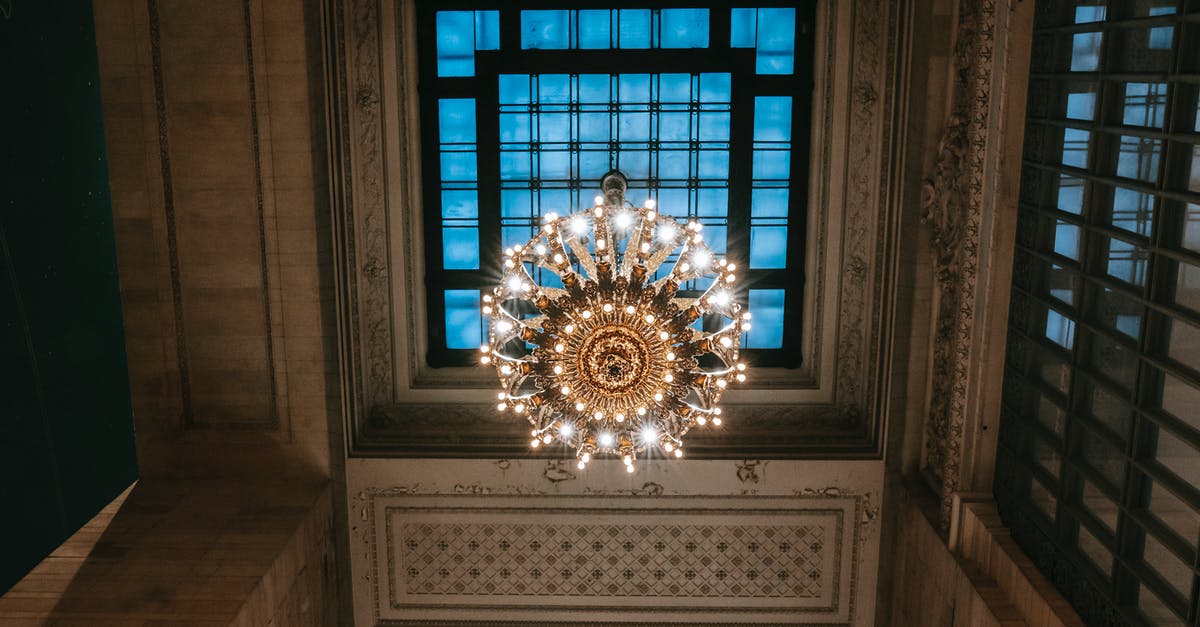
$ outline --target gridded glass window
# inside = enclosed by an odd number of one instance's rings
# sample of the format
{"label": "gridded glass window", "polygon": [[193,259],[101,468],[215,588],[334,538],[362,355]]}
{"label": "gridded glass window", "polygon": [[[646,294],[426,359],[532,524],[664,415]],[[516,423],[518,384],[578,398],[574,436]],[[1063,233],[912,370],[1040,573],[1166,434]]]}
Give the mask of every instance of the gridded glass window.
{"label": "gridded glass window", "polygon": [[1037,5],[1012,296],[996,490],[997,499],[1018,540],[1060,584],[1080,576],[1109,598],[1111,614],[1079,602],[1083,617],[1116,616],[1135,625],[1198,625],[1200,522],[1200,142],[1200,1],[1129,0],[1105,2],[1045,2]]}
{"label": "gridded glass window", "polygon": [[[812,86],[814,2],[751,4],[699,2],[683,7],[624,2],[540,3],[534,7],[450,0],[419,2],[419,49],[427,265],[426,278],[430,327],[428,362],[434,366],[469,365],[483,333],[478,294],[495,283],[501,249],[530,240],[545,213],[569,213],[589,205],[603,175],[614,168],[627,175],[631,201],[655,198],[661,213],[702,223],[709,246],[745,268],[741,301],[754,312],[754,326],[742,340],[748,357],[761,366],[798,367],[809,127]],[[537,277],[553,286],[554,274]]]}

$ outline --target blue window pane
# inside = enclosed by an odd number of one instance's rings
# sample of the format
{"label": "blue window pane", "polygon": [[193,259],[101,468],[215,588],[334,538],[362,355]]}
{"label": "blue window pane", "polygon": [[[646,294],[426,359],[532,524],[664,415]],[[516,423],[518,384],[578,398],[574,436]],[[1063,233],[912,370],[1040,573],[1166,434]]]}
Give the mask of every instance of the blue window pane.
{"label": "blue window pane", "polygon": [[[727,216],[728,210],[728,190],[724,188],[703,188],[697,191],[697,215],[704,217],[718,217],[723,218]],[[704,231],[706,238],[710,235],[710,231]]]}
{"label": "blue window pane", "polygon": [[752,175],[755,180],[769,179],[784,180],[790,177],[790,160],[791,152],[786,150],[754,150],[753,157]]}
{"label": "blue window pane", "polygon": [[555,212],[561,215],[567,215],[574,211],[571,199],[571,194],[569,189],[547,189],[543,188],[540,194],[541,195],[540,204],[542,214],[550,212]]}
{"label": "blue window pane", "polygon": [[659,89],[658,98],[660,103],[688,103],[691,99],[691,87],[692,77],[688,74],[663,74],[659,76]]}
{"label": "blue window pane", "polygon": [[650,48],[651,18],[651,11],[647,9],[624,9],[619,11],[619,47],[626,49],[641,49]]}
{"label": "blue window pane", "polygon": [[1075,335],[1075,322],[1052,309],[1048,309],[1047,313],[1046,322],[1045,334],[1047,338],[1064,348],[1070,350],[1073,346]]}
{"label": "blue window pane", "polygon": [[728,141],[730,137],[730,114],[725,112],[704,112],[699,114],[700,140],[708,142],[711,141]]}
{"label": "blue window pane", "polygon": [[618,80],[619,98],[619,102],[624,103],[646,103],[650,102],[650,75],[646,74],[621,74]]}
{"label": "blue window pane", "polygon": [[441,152],[441,177],[443,181],[477,181],[476,154],[473,150],[468,152]]}
{"label": "blue window pane", "polygon": [[1058,183],[1058,197],[1057,208],[1063,211],[1079,215],[1082,211],[1082,206],[1084,183],[1082,179],[1067,175],[1060,175]]}
{"label": "blue window pane", "polygon": [[1102,38],[1102,33],[1096,32],[1074,34],[1072,42],[1071,71],[1095,71],[1098,66],[1099,55]]}
{"label": "blue window pane", "polygon": [[699,178],[706,179],[724,179],[728,178],[729,171],[728,156],[728,151],[720,150],[701,150],[699,155],[698,164],[698,170]]}
{"label": "blue window pane", "polygon": [[660,14],[661,18],[661,35],[660,48],[707,48],[709,43],[709,9],[663,9]]}
{"label": "blue window pane", "polygon": [[478,290],[444,290],[445,308],[446,340],[447,348],[456,349],[473,349],[479,347],[482,342],[482,323],[480,311],[480,296]]}
{"label": "blue window pane", "polygon": [[1079,260],[1080,230],[1078,226],[1064,222],[1058,222],[1056,226],[1055,233],[1054,244],[1053,248],[1056,253],[1075,260]]}
{"label": "blue window pane", "polygon": [[757,188],[752,190],[751,209],[751,218],[787,218],[789,209],[788,200],[789,189],[785,188],[773,188],[765,189]]}
{"label": "blue window pane", "polygon": [[1120,141],[1117,168],[1117,174],[1122,177],[1138,179],[1149,182],[1153,182],[1158,178],[1159,162],[1159,157],[1162,151],[1162,140],[1139,137],[1127,136],[1121,136]]}
{"label": "blue window pane", "polygon": [[760,74],[792,74],[794,65],[795,33],[795,8],[764,8],[757,11],[756,71]]}
{"label": "blue window pane", "polygon": [[748,300],[748,309],[752,315],[752,328],[746,335],[745,348],[782,348],[784,316],[785,292],[781,289],[750,289]]}
{"label": "blue window pane", "polygon": [[751,230],[750,243],[750,267],[755,268],[785,268],[787,252],[787,226],[752,226]]}
{"label": "blue window pane", "polygon": [[1093,119],[1095,107],[1095,92],[1090,91],[1086,92],[1079,92],[1069,93],[1067,97],[1067,117],[1072,118],[1089,120]]}
{"label": "blue window pane", "polygon": [[659,152],[658,174],[658,178],[663,179],[685,179],[688,177],[690,161],[690,153],[683,150],[663,150]]}
{"label": "blue window pane", "polygon": [[516,245],[525,245],[531,239],[533,234],[530,226],[517,226],[515,227],[503,227],[501,230],[502,240],[501,249]]}
{"label": "blue window pane", "polygon": [[1128,83],[1125,89],[1123,123],[1127,125],[1162,128],[1166,103],[1167,87],[1166,83]]}
{"label": "blue window pane", "polygon": [[689,199],[689,193],[687,189],[667,188],[659,189],[658,198],[658,209],[664,215],[668,215],[676,217],[686,217],[688,213]]}
{"label": "blue window pane", "polygon": [[565,104],[570,102],[570,79],[569,75],[563,74],[541,75],[538,80],[538,99],[541,104]]}
{"label": "blue window pane", "polygon": [[444,190],[442,194],[442,217],[446,219],[478,219],[478,207],[477,194],[475,190]]}
{"label": "blue window pane", "polygon": [[568,142],[570,139],[570,116],[566,113],[547,113],[539,116],[538,129],[538,137],[540,142]]}
{"label": "blue window pane", "polygon": [[1149,28],[1148,43],[1147,47],[1150,49],[1170,49],[1173,38],[1173,27],[1168,26],[1164,27]]}
{"label": "blue window pane", "polygon": [[475,50],[499,50],[499,20],[498,11],[475,11]]}
{"label": "blue window pane", "polygon": [[609,10],[579,10],[578,15],[578,47],[582,49],[607,49],[611,47],[611,19]]}
{"label": "blue window pane", "polygon": [[469,270],[478,269],[480,260],[477,228],[473,227],[466,228],[450,227],[442,228],[443,236],[443,265],[444,269],[463,270]]}
{"label": "blue window pane", "polygon": [[649,178],[649,156],[650,154],[648,150],[637,150],[633,151],[623,150],[619,154],[619,167],[629,178],[636,179],[644,179]]}
{"label": "blue window pane", "polygon": [[439,138],[442,143],[474,143],[476,139],[475,100],[467,97],[467,99],[439,99]]}
{"label": "blue window pane", "polygon": [[1084,130],[1067,128],[1063,131],[1063,147],[1062,164],[1079,168],[1086,168],[1088,151],[1087,149],[1090,136],[1089,132]]}
{"label": "blue window pane", "polygon": [[522,189],[510,190],[506,189],[501,191],[501,218],[514,218],[531,217],[534,215],[531,203],[531,192],[527,189]]}
{"label": "blue window pane", "polygon": [[437,59],[438,75],[445,77],[474,76],[475,28],[474,11],[441,11],[436,13],[437,47]]}
{"label": "blue window pane", "polygon": [[527,75],[499,75],[499,103],[503,105],[506,104],[526,104],[530,103],[530,77]]}
{"label": "blue window pane", "polygon": [[664,112],[659,115],[659,141],[671,142],[673,141],[686,142],[691,138],[691,121],[690,114],[685,112],[673,113]]}
{"label": "blue window pane", "polygon": [[1106,6],[1081,6],[1075,8],[1075,23],[1087,23],[1101,21],[1105,20]]}
{"label": "blue window pane", "polygon": [[529,152],[523,151],[502,151],[500,155],[501,180],[527,180],[531,178],[531,156]]}
{"label": "blue window pane", "polygon": [[1110,275],[1135,285],[1143,285],[1145,281],[1145,273],[1147,262],[1147,255],[1145,251],[1128,242],[1114,238],[1109,240],[1107,271]]}
{"label": "blue window pane", "polygon": [[608,113],[585,113],[579,115],[579,140],[585,142],[608,142],[610,139],[610,126],[611,118]]}
{"label": "blue window pane", "polygon": [[1151,219],[1153,204],[1153,195],[1123,188],[1116,188],[1113,194],[1111,220],[1113,226],[1148,237],[1150,233]]}
{"label": "blue window pane", "polygon": [[604,75],[586,74],[578,76],[579,92],[579,96],[580,102],[587,103],[608,103],[610,100],[610,75]]}
{"label": "blue window pane", "polygon": [[585,180],[597,180],[605,173],[612,168],[611,158],[608,150],[601,151],[584,151],[580,153],[579,176]]}
{"label": "blue window pane", "polygon": [[647,112],[625,112],[618,115],[618,128],[620,141],[625,142],[644,142],[649,140],[650,122],[650,114]]}
{"label": "blue window pane", "polygon": [[721,73],[717,74],[700,74],[700,101],[707,103],[727,103],[731,101],[731,75],[726,73]]}
{"label": "blue window pane", "polygon": [[715,225],[706,225],[703,232],[705,242],[714,253],[720,255],[724,255],[727,251],[727,242],[728,236],[727,231],[727,227]]}
{"label": "blue window pane", "polygon": [[522,49],[569,49],[569,10],[535,10],[521,12]]}
{"label": "blue window pane", "polygon": [[540,155],[540,178],[551,180],[566,180],[570,178],[570,154],[565,151],[547,151],[543,150]]}
{"label": "blue window pane", "polygon": [[754,129],[753,140],[758,141],[788,142],[791,138],[792,97],[756,97],[754,111]]}
{"label": "blue window pane", "polygon": [[531,127],[529,114],[525,113],[520,113],[516,114],[500,114],[500,142],[507,142],[528,143],[531,138]]}
{"label": "blue window pane", "polygon": [[755,48],[756,34],[756,9],[746,8],[734,8],[731,12],[731,48]]}

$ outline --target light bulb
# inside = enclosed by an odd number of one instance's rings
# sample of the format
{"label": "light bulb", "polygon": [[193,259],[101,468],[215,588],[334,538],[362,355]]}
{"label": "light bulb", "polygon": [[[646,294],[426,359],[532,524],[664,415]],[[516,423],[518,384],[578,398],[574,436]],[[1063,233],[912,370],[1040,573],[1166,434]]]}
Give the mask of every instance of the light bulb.
{"label": "light bulb", "polygon": [[573,324],[567,324],[564,328],[564,332],[567,334],[571,334],[573,333],[575,329],[575,325]]}
{"label": "light bulb", "polygon": [[555,264],[562,264],[565,260],[562,254],[556,252],[553,256],[553,260]]}
{"label": "light bulb", "polygon": [[572,232],[577,235],[581,235],[587,232],[588,227],[585,221],[579,217],[574,217],[569,224]]}
{"label": "light bulb", "polygon": [[644,416],[647,412],[646,408],[644,407],[639,407],[636,409],[636,413],[640,416]]}
{"label": "light bulb", "polygon": [[674,449],[673,445],[669,442],[663,443],[663,447],[665,451],[670,452]]}
{"label": "light bulb", "polygon": [[580,471],[585,469],[586,463],[582,460],[577,463],[577,467]]}
{"label": "light bulb", "polygon": [[658,236],[660,240],[665,241],[673,240],[677,236],[677,231],[675,226],[671,224],[665,224],[658,227]]}
{"label": "light bulb", "polygon": [[596,411],[593,415],[593,419],[598,421],[602,419],[603,417],[603,413],[599,411]]}
{"label": "light bulb", "polygon": [[630,464],[626,466],[626,472],[631,474],[635,472],[635,467],[631,464]]}
{"label": "light bulb", "polygon": [[516,292],[520,290],[522,285],[521,279],[517,277],[512,277],[508,280],[507,285],[510,291]]}
{"label": "light bulb", "polygon": [[752,318],[751,312],[747,311],[742,314],[742,318],[745,320],[751,320]]}
{"label": "light bulb", "polygon": [[661,340],[667,340],[670,336],[669,332],[665,331],[660,331],[659,336]]}
{"label": "light bulb", "polygon": [[534,448],[538,448],[541,442],[537,439],[536,438],[531,441],[531,447]]}
{"label": "light bulb", "polygon": [[622,413],[616,413],[614,417],[615,421],[619,423],[620,423],[624,422],[625,418],[624,414]]}
{"label": "light bulb", "polygon": [[506,259],[504,262],[504,267],[510,269],[514,268],[515,266],[515,262],[511,259]]}
{"label": "light bulb", "polygon": [[578,411],[582,412],[586,409],[586,405],[585,404],[581,402],[577,402],[575,405],[575,409]]}
{"label": "light bulb", "polygon": [[746,379],[746,375],[742,373],[738,373],[736,376],[736,380],[739,382],[744,382]]}
{"label": "light bulb", "polygon": [[594,205],[598,206],[603,205],[604,201],[604,197],[600,195],[598,195],[594,197]]}
{"label": "light bulb", "polygon": [[736,279],[736,275],[732,274],[727,274],[725,278],[725,282],[728,283],[733,283]]}
{"label": "light bulb", "polygon": [[640,252],[645,253],[649,252],[650,248],[650,244],[647,242],[643,242],[640,246]]}
{"label": "light bulb", "polygon": [[513,411],[516,413],[523,413],[525,408],[526,407],[522,404],[518,404],[513,407]]}
{"label": "light bulb", "polygon": [[669,372],[664,375],[663,380],[668,383],[669,383],[673,382],[674,378],[673,374]]}
{"label": "light bulb", "polygon": [[590,461],[591,457],[590,453],[586,452],[584,452],[581,457],[581,461],[586,462]]}
{"label": "light bulb", "polygon": [[654,400],[657,402],[661,402],[664,398],[662,393],[660,392],[656,392],[653,396]]}
{"label": "light bulb", "polygon": [[729,300],[729,293],[723,290],[717,292],[712,298],[713,302],[721,306],[728,304]]}
{"label": "light bulb", "polygon": [[554,347],[555,352],[561,353],[565,351],[565,344],[558,342]]}
{"label": "light bulb", "polygon": [[656,201],[653,199],[647,199],[644,204],[645,209],[653,210],[656,206]]}
{"label": "light bulb", "polygon": [[743,323],[742,327],[743,331],[749,331],[752,329],[752,325],[749,323]]}
{"label": "light bulb", "polygon": [[647,313],[645,316],[646,323],[653,324],[656,319],[656,317],[651,313]]}
{"label": "light bulb", "polygon": [[558,375],[563,373],[564,368],[560,365],[554,365],[553,370],[554,374]]}
{"label": "light bulb", "polygon": [[700,250],[692,255],[692,259],[698,268],[706,268],[711,261],[711,257],[705,250]]}
{"label": "light bulb", "polygon": [[485,354],[489,352],[491,347],[485,344],[480,346],[480,352]]}
{"label": "light bulb", "polygon": [[561,389],[561,393],[564,395],[568,395],[570,392],[570,388],[567,386],[562,386]]}
{"label": "light bulb", "polygon": [[723,336],[725,337],[720,338],[720,343],[723,347],[727,348],[731,347],[733,342],[728,336]]}
{"label": "light bulb", "polygon": [[681,458],[683,456],[683,452],[681,448],[676,448],[674,452],[674,456],[677,458]]}
{"label": "light bulb", "polygon": [[606,248],[606,244],[604,239],[597,239],[596,242],[596,246],[597,250],[603,250]]}
{"label": "light bulb", "polygon": [[736,364],[736,369],[740,371],[745,371],[747,366],[743,363],[741,363],[740,362]]}
{"label": "light bulb", "polygon": [[489,305],[484,305],[482,308],[482,313],[485,315],[489,315],[491,314],[493,310],[491,306]]}
{"label": "light bulb", "polygon": [[727,381],[724,379],[717,379],[716,384],[719,388],[723,389],[727,387]]}
{"label": "light bulb", "polygon": [[673,361],[677,358],[676,357],[675,353],[670,351],[666,353],[666,359],[669,361]]}
{"label": "light bulb", "polygon": [[707,421],[707,419],[703,416],[699,416],[697,419],[697,425],[698,423],[701,427],[702,426],[706,425]]}
{"label": "light bulb", "polygon": [[536,253],[539,255],[544,255],[548,252],[545,246],[541,244],[538,244],[535,248]]}
{"label": "light bulb", "polygon": [[732,263],[728,263],[726,267],[727,272],[732,272],[736,270],[736,264]]}
{"label": "light bulb", "polygon": [[591,319],[589,318],[593,315],[591,311],[589,310],[585,310],[580,314],[582,318],[587,319]]}
{"label": "light bulb", "polygon": [[632,457],[629,455],[624,455],[622,459],[623,463],[628,466],[628,465],[632,464]]}
{"label": "light bulb", "polygon": [[501,373],[505,375],[510,375],[513,371],[512,367],[508,364],[501,365]]}
{"label": "light bulb", "polygon": [[505,320],[501,320],[496,323],[496,327],[499,332],[505,333],[511,330],[513,326],[509,321]]}
{"label": "light bulb", "polygon": [[491,362],[491,358],[489,356],[485,355],[480,358],[480,362],[485,365],[489,364]]}
{"label": "light bulb", "polygon": [[599,437],[599,443],[603,446],[607,447],[612,445],[614,442],[614,438],[612,434],[608,433],[602,433]]}
{"label": "light bulb", "polygon": [[652,427],[648,427],[643,429],[641,433],[643,442],[648,443],[654,443],[657,438],[657,431]]}
{"label": "light bulb", "polygon": [[497,410],[500,411],[504,411],[507,407],[507,403],[502,402],[497,404]]}
{"label": "light bulb", "polygon": [[559,432],[560,437],[570,437],[574,432],[573,426],[569,424],[565,424],[560,427]]}
{"label": "light bulb", "polygon": [[636,309],[633,305],[627,305],[625,308],[625,312],[626,314],[631,315],[635,313]]}
{"label": "light bulb", "polygon": [[714,417],[712,421],[715,426],[720,426],[722,423],[722,419],[718,417]]}
{"label": "light bulb", "polygon": [[598,206],[596,207],[595,207],[593,212],[596,217],[598,218],[602,216],[604,212],[602,207]]}
{"label": "light bulb", "polygon": [[557,213],[553,212],[549,212],[544,216],[544,220],[548,223],[555,222],[558,218]]}
{"label": "light bulb", "polygon": [[612,312],[613,310],[613,305],[610,303],[604,303],[602,307],[603,311],[606,313]]}
{"label": "light bulb", "polygon": [[617,216],[615,221],[618,228],[625,229],[630,227],[632,223],[632,216],[627,212],[620,212]]}

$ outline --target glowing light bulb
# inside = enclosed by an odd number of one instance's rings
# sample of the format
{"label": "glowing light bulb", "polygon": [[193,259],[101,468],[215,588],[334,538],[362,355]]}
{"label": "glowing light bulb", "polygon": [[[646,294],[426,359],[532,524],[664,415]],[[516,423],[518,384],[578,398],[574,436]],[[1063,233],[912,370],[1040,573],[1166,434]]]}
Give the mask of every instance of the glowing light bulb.
{"label": "glowing light bulb", "polygon": [[661,402],[664,398],[662,393],[660,392],[656,392],[653,396],[654,400],[657,402]]}
{"label": "glowing light bulb", "polygon": [[631,474],[635,472],[635,467],[631,464],[630,464],[626,466],[626,472]]}
{"label": "glowing light bulb", "polygon": [[614,442],[614,438],[612,434],[608,433],[602,433],[599,437],[599,443],[603,446],[611,446]]}
{"label": "glowing light bulb", "polygon": [[649,252],[650,248],[650,244],[647,242],[643,242],[640,246],[640,252],[645,253]]}
{"label": "glowing light bulb", "polygon": [[581,461],[585,462],[585,463],[590,461],[591,457],[590,453],[586,452],[584,452],[581,457]]}
{"label": "glowing light bulb", "polygon": [[570,437],[574,433],[574,429],[572,425],[568,424],[565,424],[560,427],[559,432],[560,437]]}
{"label": "glowing light bulb", "polygon": [[485,354],[489,352],[491,347],[485,344],[480,346],[480,352]]}
{"label": "glowing light bulb", "polygon": [[669,361],[674,361],[676,358],[676,354],[670,351],[666,353],[666,359]]}
{"label": "glowing light bulb", "polygon": [[565,344],[564,344],[560,342],[555,344],[554,348],[555,352],[560,353],[564,352],[565,350]]}
{"label": "glowing light bulb", "polygon": [[556,252],[553,256],[553,262],[560,265],[564,263],[565,259],[562,254]]}
{"label": "glowing light bulb", "polygon": [[501,320],[496,323],[496,327],[500,332],[505,333],[511,330],[513,326],[509,321],[505,320]]}
{"label": "glowing light bulb", "polygon": [[486,315],[490,315],[491,314],[493,310],[491,306],[489,305],[484,305],[482,308],[482,313]]}
{"label": "glowing light bulb", "polygon": [[704,268],[708,266],[711,261],[711,257],[705,250],[701,250],[692,255],[692,259],[698,268]]}
{"label": "glowing light bulb", "polygon": [[485,365],[489,364],[491,362],[491,358],[489,356],[485,355],[480,358],[480,362]]}
{"label": "glowing light bulb", "polygon": [[584,470],[586,466],[585,462],[581,460],[577,464],[577,468],[580,470]]}
{"label": "glowing light bulb", "polygon": [[638,407],[635,412],[640,416],[642,416],[646,415],[647,411],[645,407]]}
{"label": "glowing light bulb", "polygon": [[632,457],[629,455],[624,455],[622,459],[623,463],[628,466],[632,464]]}
{"label": "glowing light bulb", "polygon": [[526,407],[522,404],[518,404],[513,407],[513,411],[516,413],[523,413]]}
{"label": "glowing light bulb", "polygon": [[549,444],[552,440],[553,439],[551,435],[547,434],[543,436],[542,441],[545,444]]}
{"label": "glowing light bulb", "polygon": [[505,375],[511,375],[513,371],[512,367],[508,364],[503,364],[500,369],[501,373]]}
{"label": "glowing light bulb", "polygon": [[751,312],[747,311],[742,314],[742,318],[745,320],[751,320],[752,318]]}
{"label": "glowing light bulb", "polygon": [[561,392],[563,395],[567,395],[571,392],[569,386],[562,386],[561,388]]}
{"label": "glowing light bulb", "polygon": [[671,224],[665,224],[658,227],[658,236],[660,240],[665,241],[673,240],[677,235],[677,230],[675,226]]}
{"label": "glowing light bulb", "polygon": [[657,431],[652,427],[648,427],[643,429],[641,433],[642,438],[644,443],[654,443],[657,439]]}
{"label": "glowing light bulb", "polygon": [[629,228],[632,224],[632,216],[627,212],[622,212],[617,215],[615,222],[619,229],[625,229]]}
{"label": "glowing light bulb", "polygon": [[729,293],[723,290],[717,292],[712,298],[713,302],[719,305],[723,306],[729,303]]}
{"label": "glowing light bulb", "polygon": [[497,410],[502,412],[503,411],[507,408],[507,403],[502,402],[497,404]]}
{"label": "glowing light bulb", "polygon": [[728,283],[733,283],[736,279],[736,275],[732,274],[727,274],[725,278],[725,282]]}
{"label": "glowing light bulb", "polygon": [[531,447],[534,448],[538,448],[541,442],[537,439],[536,438],[531,441]]}
{"label": "glowing light bulb", "polygon": [[656,317],[651,313],[646,313],[645,318],[646,322],[652,324],[656,319]]}
{"label": "glowing light bulb", "polygon": [[656,201],[653,199],[647,199],[644,204],[645,209],[653,210],[656,206]]}
{"label": "glowing light bulb", "polygon": [[601,251],[605,249],[606,247],[606,243],[604,239],[597,239],[596,242],[596,248]]}
{"label": "glowing light bulb", "polygon": [[573,333],[575,329],[575,325],[573,324],[567,324],[563,329],[566,334],[571,334]]}
{"label": "glowing light bulb", "polygon": [[548,212],[544,217],[545,222],[553,222],[557,220],[558,216],[556,212]]}
{"label": "glowing light bulb", "polygon": [[598,206],[603,205],[604,201],[604,197],[600,195],[598,195],[594,197],[594,205]]}
{"label": "glowing light bulb", "polygon": [[720,338],[720,343],[723,347],[728,348],[732,346],[732,340],[727,336]]}
{"label": "glowing light bulb", "polygon": [[591,318],[593,314],[590,310],[585,310],[579,315],[586,320]]}
{"label": "glowing light bulb", "polygon": [[740,362],[736,364],[736,369],[740,371],[745,371],[746,369],[746,364]]}
{"label": "glowing light bulb", "polygon": [[742,329],[745,331],[749,331],[752,329],[752,325],[749,323],[743,323]]}
{"label": "glowing light bulb", "polygon": [[712,421],[715,426],[720,426],[722,423],[722,419],[718,417],[717,417],[712,420]]}
{"label": "glowing light bulb", "polygon": [[507,394],[504,392],[500,392],[496,395],[499,400],[503,400],[507,398]]}
{"label": "glowing light bulb", "polygon": [[625,308],[625,313],[631,315],[635,313],[636,309],[633,305],[627,305]]}
{"label": "glowing light bulb", "polygon": [[699,416],[697,419],[697,424],[701,426],[703,426],[707,424],[707,419],[703,416]]}
{"label": "glowing light bulb", "polygon": [[554,374],[558,375],[562,374],[564,368],[560,365],[554,365],[553,370]]}
{"label": "glowing light bulb", "polygon": [[674,456],[677,458],[681,458],[683,456],[683,452],[681,448],[676,448],[674,452]]}
{"label": "glowing light bulb", "polygon": [[593,414],[593,419],[598,421],[603,419],[603,412],[597,411]]}
{"label": "glowing light bulb", "polygon": [[625,418],[624,414],[622,413],[616,413],[614,417],[615,421],[619,423],[624,422]]}
{"label": "glowing light bulb", "polygon": [[674,381],[674,377],[672,373],[669,372],[664,375],[663,380],[668,383],[670,383]]}
{"label": "glowing light bulb", "polygon": [[602,217],[604,212],[602,207],[598,206],[596,208],[595,206],[593,213],[597,218]]}
{"label": "glowing light bulb", "polygon": [[605,313],[609,313],[613,311],[613,305],[610,303],[604,303],[602,307],[602,308]]}
{"label": "glowing light bulb", "polygon": [[744,382],[746,379],[746,375],[742,373],[738,373],[735,378],[739,382]]}
{"label": "glowing light bulb", "polygon": [[669,332],[665,331],[660,331],[659,335],[660,339],[665,341],[665,340],[669,339],[670,336]]}
{"label": "glowing light bulb", "polygon": [[504,264],[505,268],[511,269],[515,267],[515,262],[511,259],[505,259]]}
{"label": "glowing light bulb", "polygon": [[582,412],[586,409],[586,405],[585,404],[581,402],[577,402],[575,405],[575,409],[578,411]]}
{"label": "glowing light bulb", "polygon": [[535,248],[536,253],[539,255],[544,255],[548,252],[545,246],[541,244],[538,244]]}
{"label": "glowing light bulb", "polygon": [[509,290],[515,292],[520,291],[522,284],[521,278],[515,277],[511,277],[507,283]]}
{"label": "glowing light bulb", "polygon": [[665,451],[670,452],[674,449],[674,446],[669,442],[665,443],[664,443],[663,447]]}
{"label": "glowing light bulb", "polygon": [[585,221],[582,218],[576,217],[570,221],[570,228],[573,233],[577,235],[581,235],[587,232],[588,227]]}
{"label": "glowing light bulb", "polygon": [[724,379],[719,379],[715,382],[717,386],[722,389],[726,388],[728,384],[726,380]]}

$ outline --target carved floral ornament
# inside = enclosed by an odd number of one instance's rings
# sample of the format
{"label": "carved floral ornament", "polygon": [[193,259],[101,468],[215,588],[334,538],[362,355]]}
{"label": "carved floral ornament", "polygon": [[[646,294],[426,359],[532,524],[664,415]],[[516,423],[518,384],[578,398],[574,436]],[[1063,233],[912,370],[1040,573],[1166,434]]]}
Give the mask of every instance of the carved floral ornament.
{"label": "carved floral ornament", "polygon": [[[501,386],[496,409],[526,417],[531,425],[531,447],[558,442],[575,451],[580,470],[597,454],[620,455],[631,473],[636,456],[658,453],[683,457],[683,437],[691,428],[722,425],[720,399],[730,384],[746,380],[746,364],[739,360],[740,336],[750,328],[750,317],[732,297],[737,265],[716,257],[704,242],[699,221],[682,225],[656,211],[652,199],[637,208],[625,199],[626,179],[618,172],[606,174],[593,207],[566,217],[547,213],[541,231],[526,244],[504,250],[502,283],[483,296],[482,311],[489,320],[488,342],[481,347],[481,363],[495,367]],[[717,331],[700,331],[692,325],[706,315],[722,320]],[[697,297],[680,297],[685,286],[697,290]],[[660,267],[672,259],[670,271],[660,272]]]}

